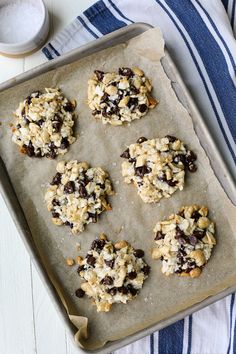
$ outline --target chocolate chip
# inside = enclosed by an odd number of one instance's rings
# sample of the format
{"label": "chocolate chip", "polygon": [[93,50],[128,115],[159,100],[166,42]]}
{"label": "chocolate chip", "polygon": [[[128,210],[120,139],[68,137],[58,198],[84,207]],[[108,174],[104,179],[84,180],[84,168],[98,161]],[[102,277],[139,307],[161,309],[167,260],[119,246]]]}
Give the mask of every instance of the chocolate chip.
{"label": "chocolate chip", "polygon": [[142,143],[148,140],[146,139],[148,138],[142,137],[140,137],[137,141],[137,143],[141,144]]}
{"label": "chocolate chip", "polygon": [[140,249],[136,249],[135,251],[134,249],[134,255],[138,258],[142,258],[144,255],[144,251]]}
{"label": "chocolate chip", "polygon": [[20,123],[19,125],[18,123],[16,126],[17,129],[20,129],[21,127]]}
{"label": "chocolate chip", "polygon": [[179,244],[183,245],[186,244],[186,239],[182,237],[179,237],[178,240]]}
{"label": "chocolate chip", "polygon": [[55,212],[56,211],[52,211],[52,217],[55,218],[59,218],[59,213]]}
{"label": "chocolate chip", "polygon": [[184,165],[186,165],[185,155],[181,154],[176,155],[173,159],[173,161],[175,164],[179,164],[180,162]]}
{"label": "chocolate chip", "polygon": [[63,137],[61,141],[61,143],[60,148],[64,150],[65,149],[69,147],[69,142],[67,138],[65,137]]}
{"label": "chocolate chip", "polygon": [[73,106],[72,102],[69,101],[67,102],[66,103],[63,107],[66,112],[72,112],[74,109],[74,104]]}
{"label": "chocolate chip", "polygon": [[196,210],[194,211],[193,212],[191,216],[191,219],[192,217],[195,221],[199,221],[198,220],[201,216],[201,214]]}
{"label": "chocolate chip", "polygon": [[105,92],[101,98],[100,101],[100,103],[104,103],[108,100],[109,96],[106,92]]}
{"label": "chocolate chip", "polygon": [[197,236],[191,235],[189,237],[189,243],[194,246],[196,245],[198,241],[196,237]]}
{"label": "chocolate chip", "polygon": [[78,274],[79,273],[85,269],[84,265],[80,265],[77,269]]}
{"label": "chocolate chip", "polygon": [[127,148],[120,156],[120,157],[128,159],[130,158],[129,148]]}
{"label": "chocolate chip", "polygon": [[201,240],[205,235],[205,230],[197,230],[195,229],[192,234],[192,235]]}
{"label": "chocolate chip", "polygon": [[92,219],[92,223],[97,223],[98,218],[96,213],[90,213],[88,212],[89,219],[90,217]]}
{"label": "chocolate chip", "polygon": [[127,104],[130,109],[133,109],[137,107],[138,103],[138,98],[133,98],[132,96],[129,100],[128,104]]}
{"label": "chocolate chip", "polygon": [[104,240],[96,239],[92,242],[91,246],[91,250],[97,250],[95,251],[102,250],[105,244],[105,241]]}
{"label": "chocolate chip", "polygon": [[166,174],[164,173],[160,174],[162,175],[157,176],[157,179],[161,181],[162,182],[166,182],[167,181]]}
{"label": "chocolate chip", "polygon": [[52,124],[53,127],[56,133],[57,133],[61,130],[62,124],[60,121],[53,121]]}
{"label": "chocolate chip", "polygon": [[49,158],[54,159],[56,158],[56,154],[55,150],[51,149],[47,154],[46,156]]}
{"label": "chocolate chip", "polygon": [[188,165],[188,169],[190,172],[194,172],[193,173],[197,171],[197,166],[194,164],[190,164]]}
{"label": "chocolate chip", "polygon": [[146,111],[147,109],[147,105],[143,104],[141,104],[141,106],[140,104],[138,108],[141,113],[147,112]]}
{"label": "chocolate chip", "polygon": [[138,177],[143,177],[144,175],[149,173],[151,172],[151,168],[150,168],[145,165],[138,167],[135,168],[135,175],[140,176]]}
{"label": "chocolate chip", "polygon": [[69,222],[70,221],[65,221],[64,225],[65,223],[65,225],[70,227],[72,230],[73,226],[73,223]]}
{"label": "chocolate chip", "polygon": [[175,185],[179,182],[177,181],[175,181],[172,179],[168,180],[166,180],[166,183],[170,186],[172,187],[177,186]]}
{"label": "chocolate chip", "polygon": [[45,121],[42,119],[41,119],[37,121],[36,120],[36,124],[41,127]]}
{"label": "chocolate chip", "polygon": [[120,68],[119,69],[119,75],[125,76],[129,77],[128,78],[133,76],[134,74],[133,72],[130,68],[124,67]]}
{"label": "chocolate chip", "polygon": [[92,115],[95,116],[100,114],[102,112],[100,111],[95,109],[95,110],[92,111]]}
{"label": "chocolate chip", "polygon": [[150,268],[151,270],[150,266],[146,265],[142,268],[142,270],[144,274],[144,275],[148,275],[150,272]]}
{"label": "chocolate chip", "polygon": [[186,160],[188,163],[192,163],[197,160],[197,156],[196,155],[193,151],[189,150],[188,152],[187,150],[186,159]]}
{"label": "chocolate chip", "polygon": [[[140,92],[139,91],[135,86],[131,84],[130,87],[130,95],[136,95]],[[138,102],[138,99],[137,100]]]}
{"label": "chocolate chip", "polygon": [[132,296],[135,296],[138,292],[138,290],[134,288],[132,284],[128,284],[127,287],[128,292],[130,292]]}
{"label": "chocolate chip", "polygon": [[120,292],[124,295],[126,295],[128,293],[128,289],[124,286],[119,287],[117,288],[118,292]]}
{"label": "chocolate chip", "polygon": [[110,295],[115,296],[117,292],[117,288],[113,287],[114,288],[107,289],[107,291]]}
{"label": "chocolate chip", "polygon": [[112,269],[114,265],[115,261],[116,260],[105,260],[105,264]]}
{"label": "chocolate chip", "polygon": [[168,138],[169,142],[173,143],[174,142],[177,140],[178,140],[175,136],[167,135],[166,134],[165,138]]}
{"label": "chocolate chip", "polygon": [[35,155],[34,148],[31,141],[30,140],[28,145],[24,145],[24,147],[26,150],[27,155],[30,157],[36,156]]}
{"label": "chocolate chip", "polygon": [[65,184],[64,188],[64,192],[67,194],[72,194],[75,190],[75,185],[74,181],[69,181]]}
{"label": "chocolate chip", "polygon": [[176,233],[175,238],[177,239],[181,237],[184,237],[185,235],[183,231],[177,226],[176,227]]}
{"label": "chocolate chip", "polygon": [[86,259],[87,257],[87,264],[88,264],[93,267],[94,266],[96,262],[96,258],[91,255],[87,255]]}
{"label": "chocolate chip", "polygon": [[82,198],[86,198],[88,195],[87,191],[85,187],[86,186],[80,185],[79,189],[79,193]]}
{"label": "chocolate chip", "polygon": [[57,172],[55,176],[54,176],[52,181],[51,184],[52,185],[59,185],[61,182],[61,177],[62,177],[61,173]]}
{"label": "chocolate chip", "polygon": [[101,281],[102,284],[105,285],[112,285],[113,284],[113,280],[112,277],[108,276],[105,276]]}
{"label": "chocolate chip", "polygon": [[99,70],[95,70],[94,72],[96,76],[99,81],[102,81],[104,76],[104,72]]}
{"label": "chocolate chip", "polygon": [[161,231],[157,231],[156,235],[154,240],[159,240],[164,239],[164,235]]}
{"label": "chocolate chip", "polygon": [[54,198],[52,201],[52,205],[55,206],[59,206],[60,205],[59,201]]}
{"label": "chocolate chip", "polygon": [[131,163],[136,163],[136,158],[129,158],[128,162],[129,161]]}
{"label": "chocolate chip", "polygon": [[131,271],[133,272],[128,273],[128,278],[131,280],[135,279],[137,277],[137,273],[135,271]]}
{"label": "chocolate chip", "polygon": [[75,295],[79,298],[82,298],[85,294],[84,290],[80,288],[75,291]]}

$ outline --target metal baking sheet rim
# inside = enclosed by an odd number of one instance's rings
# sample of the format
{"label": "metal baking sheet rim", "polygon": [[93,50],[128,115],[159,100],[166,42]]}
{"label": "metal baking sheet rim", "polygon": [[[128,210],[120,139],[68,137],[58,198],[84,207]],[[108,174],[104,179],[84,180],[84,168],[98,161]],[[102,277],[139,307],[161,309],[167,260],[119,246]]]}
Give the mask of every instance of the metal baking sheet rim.
{"label": "metal baking sheet rim", "polygon": [[[211,296],[206,299],[171,317],[161,321],[143,330],[137,332],[125,338],[111,342],[106,343],[104,347],[93,351],[87,350],[77,347],[73,338],[76,330],[74,326],[69,319],[65,309],[40,260],[40,257],[35,246],[26,220],[3,162],[0,157],[0,191],[27,250],[43,282],[56,309],[67,328],[78,351],[85,353],[107,354],[128,344],[165,327],[191,314],[236,291],[236,285],[218,293],[217,295]],[[41,74],[47,72],[104,49],[126,41],[153,27],[144,23],[137,23],[122,28],[101,38],[89,43],[62,56],[50,62],[45,63],[41,65],[0,84],[0,92]],[[234,181],[218,150],[208,129],[182,80],[178,71],[167,51],[165,56],[162,60],[163,67],[172,83],[172,86],[178,98],[187,109],[192,117],[197,134],[203,133],[209,143],[205,145],[200,139],[200,141],[209,156],[213,147],[214,155],[214,170],[222,173],[220,181],[227,194],[236,198],[236,191]],[[219,166],[220,170],[216,167]]]}

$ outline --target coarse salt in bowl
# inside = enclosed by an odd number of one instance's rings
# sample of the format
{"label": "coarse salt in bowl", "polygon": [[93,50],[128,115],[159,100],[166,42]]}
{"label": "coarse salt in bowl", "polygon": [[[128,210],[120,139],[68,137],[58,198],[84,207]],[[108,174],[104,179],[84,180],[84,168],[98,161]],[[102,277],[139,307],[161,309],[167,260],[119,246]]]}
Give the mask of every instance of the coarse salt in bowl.
{"label": "coarse salt in bowl", "polygon": [[23,56],[33,51],[42,46],[46,39],[49,31],[49,17],[47,9],[42,0],[0,0],[0,53],[11,56]]}

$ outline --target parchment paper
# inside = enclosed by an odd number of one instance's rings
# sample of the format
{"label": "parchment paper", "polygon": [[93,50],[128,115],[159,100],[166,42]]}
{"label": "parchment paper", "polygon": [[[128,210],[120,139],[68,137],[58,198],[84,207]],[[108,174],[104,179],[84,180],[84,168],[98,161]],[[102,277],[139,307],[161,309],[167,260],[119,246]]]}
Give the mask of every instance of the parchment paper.
{"label": "parchment paper", "polygon": [[[25,213],[35,242],[54,284],[66,303],[71,321],[79,328],[75,340],[85,348],[98,348],[107,341],[122,338],[172,315],[236,283],[236,211],[221,187],[211,168],[208,160],[194,132],[191,119],[184,107],[180,104],[159,61],[164,54],[164,43],[159,29],[152,29],[124,44],[110,48],[19,85],[0,94],[0,110],[2,126],[0,128],[0,153],[6,165],[17,194]],[[110,199],[113,210],[102,214],[97,224],[90,224],[82,234],[73,237],[68,227],[60,227],[53,225],[43,200],[47,182],[50,182],[55,173],[56,161],[45,159],[32,159],[19,153],[16,145],[11,142],[11,131],[9,124],[13,118],[12,114],[19,102],[33,91],[56,86],[60,86],[67,97],[76,99],[78,116],[76,127],[77,140],[63,159],[67,160],[76,159],[89,162],[93,166],[100,166],[109,172],[117,194]],[[151,273],[140,294],[135,300],[126,305],[114,305],[110,313],[97,313],[96,308],[87,297],[81,299],[75,298],[74,291],[80,286],[80,280],[75,267],[68,267],[65,260],[69,256],[75,257],[78,253],[75,243],[80,242],[82,247],[81,255],[85,254],[94,238],[102,232],[106,233],[112,241],[122,238],[129,240],[133,246],[145,249],[145,259],[152,269]],[[152,138],[165,136],[166,134],[175,135],[187,143],[190,149],[196,152],[198,157],[197,163],[198,171],[192,175],[188,174],[184,190],[176,193],[169,199],[163,200],[158,204],[147,205],[143,203],[134,186],[124,184],[121,174],[121,164],[122,160],[119,156],[128,145],[134,142],[141,136]],[[177,211],[180,206],[195,203],[209,206],[210,217],[215,220],[217,231],[217,243],[211,259],[198,279],[191,279],[174,276],[167,277],[161,274],[161,262],[151,260],[150,253],[154,236],[152,231],[156,222]],[[99,121],[95,121],[86,105],[87,82],[94,69],[108,71],[115,70],[121,66],[140,66],[153,81],[153,96],[160,100],[160,104],[139,121],[132,122],[130,126],[114,127],[109,125],[105,126]],[[88,339],[84,338],[88,319]]]}

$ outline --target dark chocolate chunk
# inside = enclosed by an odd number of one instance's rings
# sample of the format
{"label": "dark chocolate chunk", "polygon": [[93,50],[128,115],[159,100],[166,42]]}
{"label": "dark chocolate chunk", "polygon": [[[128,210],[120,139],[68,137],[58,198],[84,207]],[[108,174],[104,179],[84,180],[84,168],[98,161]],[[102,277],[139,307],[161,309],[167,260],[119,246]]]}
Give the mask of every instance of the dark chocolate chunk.
{"label": "dark chocolate chunk", "polygon": [[125,76],[129,77],[128,78],[133,76],[134,74],[133,72],[130,68],[124,67],[120,68],[119,69],[119,75]]}
{"label": "dark chocolate chunk", "polygon": [[[139,91],[135,86],[131,84],[130,87],[130,95],[136,95],[140,92]],[[138,99],[137,100],[138,102]]]}
{"label": "dark chocolate chunk", "polygon": [[176,239],[182,237],[186,236],[185,235],[183,231],[177,226],[176,227],[176,233],[175,237]]}
{"label": "dark chocolate chunk", "polygon": [[148,275],[150,273],[150,269],[151,269],[149,265],[145,265],[142,269],[142,270],[144,274],[144,275]]}
{"label": "dark chocolate chunk", "polygon": [[133,109],[137,107],[138,103],[138,98],[134,98],[132,96],[129,100],[128,104],[127,104],[129,108],[132,108]]}
{"label": "dark chocolate chunk", "polygon": [[100,114],[102,112],[100,111],[95,109],[95,110],[92,111],[92,115],[95,116]]}
{"label": "dark chocolate chunk", "polygon": [[119,287],[117,288],[118,292],[120,292],[124,295],[126,295],[128,293],[128,289],[124,286]]}
{"label": "dark chocolate chunk", "polygon": [[60,205],[59,201],[54,198],[52,201],[52,205],[55,206],[59,206]]}
{"label": "dark chocolate chunk", "polygon": [[120,157],[128,159],[130,158],[129,149],[128,147],[120,156]]}
{"label": "dark chocolate chunk", "polygon": [[192,234],[192,235],[201,240],[205,235],[205,230],[199,230],[195,229]]}
{"label": "dark chocolate chunk", "polygon": [[128,278],[131,280],[135,279],[137,277],[137,273],[135,271],[131,271],[133,272],[128,273]]}
{"label": "dark chocolate chunk", "polygon": [[102,250],[105,244],[105,241],[104,240],[96,239],[92,242],[91,246],[91,250],[97,250],[95,251]]}
{"label": "dark chocolate chunk", "polygon": [[31,141],[30,140],[28,145],[24,145],[24,146],[26,150],[27,155],[30,157],[36,156],[35,155],[35,153],[34,148]]}
{"label": "dark chocolate chunk", "polygon": [[20,123],[19,125],[18,123],[16,126],[17,129],[20,129],[21,127]]}
{"label": "dark chocolate chunk", "polygon": [[53,127],[55,132],[57,133],[60,132],[62,125],[63,124],[59,121],[53,121],[52,124]]}
{"label": "dark chocolate chunk", "polygon": [[96,76],[99,81],[102,81],[104,76],[104,72],[99,70],[95,70],[94,72]]}
{"label": "dark chocolate chunk", "polygon": [[84,290],[80,288],[75,291],[75,295],[79,298],[82,298],[85,294]]}
{"label": "dark chocolate chunk", "polygon": [[194,173],[195,172],[197,171],[197,166],[194,164],[192,163],[188,165],[188,169],[189,171]]}
{"label": "dark chocolate chunk", "polygon": [[148,138],[142,137],[140,137],[137,141],[137,143],[141,144],[142,143],[148,140],[146,139]]}
{"label": "dark chocolate chunk", "polygon": [[178,140],[175,136],[167,135],[166,134],[165,138],[168,138],[169,142],[173,143],[174,142],[177,140]]}
{"label": "dark chocolate chunk", "polygon": [[87,261],[87,265],[88,264],[93,267],[94,266],[96,262],[96,258],[91,255],[87,255],[86,257]]}
{"label": "dark chocolate chunk", "polygon": [[79,188],[79,193],[82,198],[87,198],[88,194],[86,189],[84,185],[83,187],[82,183]]}
{"label": "dark chocolate chunk", "polygon": [[65,137],[63,137],[61,141],[61,143],[60,148],[63,149],[63,150],[68,148],[69,146],[69,142],[67,138]]}
{"label": "dark chocolate chunk", "polygon": [[159,240],[164,239],[164,235],[161,231],[157,231],[156,235],[154,240]]}
{"label": "dark chocolate chunk", "polygon": [[104,103],[108,100],[109,96],[106,92],[105,92],[101,98],[100,101],[100,103]]}
{"label": "dark chocolate chunk", "polygon": [[170,186],[172,187],[177,186],[175,185],[179,182],[177,181],[175,181],[172,179],[168,180],[166,180],[166,183]]}
{"label": "dark chocolate chunk", "polygon": [[61,182],[61,175],[62,177],[61,173],[57,172],[55,176],[54,176],[52,181],[51,184],[52,185],[59,185]]}
{"label": "dark chocolate chunk", "polygon": [[60,214],[54,211],[52,211],[52,217],[55,218],[59,218],[60,215],[58,215]]}
{"label": "dark chocolate chunk", "polygon": [[72,194],[75,190],[75,185],[74,181],[69,181],[65,184],[64,188],[64,192],[67,194]]}
{"label": "dark chocolate chunk", "polygon": [[113,287],[114,288],[107,289],[107,291],[110,295],[115,296],[117,292],[117,288]]}
{"label": "dark chocolate chunk", "polygon": [[79,273],[84,270],[85,270],[85,269],[84,265],[80,265],[77,269],[78,274]]}
{"label": "dark chocolate chunk", "polygon": [[194,211],[193,212],[191,216],[191,219],[192,217],[195,221],[199,221],[198,220],[201,216],[201,214],[196,210]]}
{"label": "dark chocolate chunk", "polygon": [[140,176],[138,177],[143,177],[144,175],[149,173],[151,172],[151,168],[150,168],[145,165],[138,167],[135,168],[135,175]]}
{"label": "dark chocolate chunk", "polygon": [[145,104],[141,104],[141,106],[140,104],[138,108],[141,113],[142,113],[146,112],[147,108],[147,105]]}
{"label": "dark chocolate chunk", "polygon": [[190,235],[189,238],[189,243],[194,246],[197,244],[198,240],[196,236],[192,235]]}
{"label": "dark chocolate chunk", "polygon": [[92,220],[92,223],[96,223],[98,219],[97,214],[91,213],[88,212],[89,218],[93,219]]}
{"label": "dark chocolate chunk", "polygon": [[144,251],[140,249],[136,249],[135,251],[134,249],[134,255],[138,258],[142,258],[144,255]]}
{"label": "dark chocolate chunk", "polygon": [[184,165],[186,165],[185,155],[181,154],[176,155],[173,159],[173,161],[175,164],[182,163]]}
{"label": "dark chocolate chunk", "polygon": [[74,110],[74,106],[71,101],[70,101],[66,102],[66,103],[63,107],[66,112],[72,112]]}
{"label": "dark chocolate chunk", "polygon": [[35,122],[38,126],[40,126],[41,127],[45,121],[42,119],[39,120]]}
{"label": "dark chocolate chunk", "polygon": [[105,276],[101,281],[102,284],[105,285],[112,285],[113,284],[113,280],[112,277],[108,276]]}
{"label": "dark chocolate chunk", "polygon": [[114,265],[115,261],[116,260],[105,260],[105,264],[112,269]]}
{"label": "dark chocolate chunk", "polygon": [[128,284],[127,287],[128,292],[130,292],[132,296],[135,296],[138,292],[138,290],[134,288],[132,284]]}

